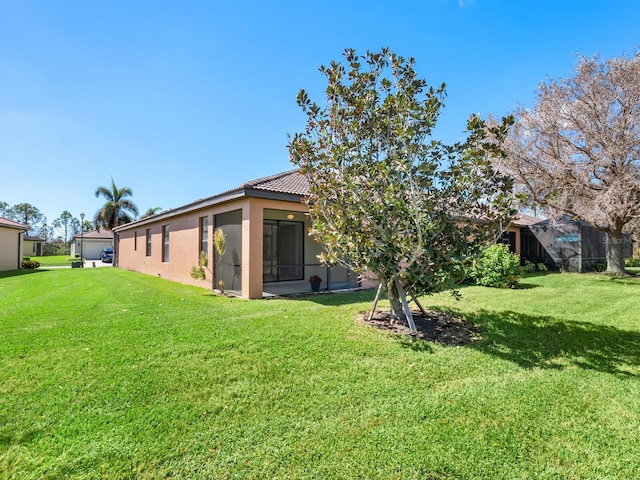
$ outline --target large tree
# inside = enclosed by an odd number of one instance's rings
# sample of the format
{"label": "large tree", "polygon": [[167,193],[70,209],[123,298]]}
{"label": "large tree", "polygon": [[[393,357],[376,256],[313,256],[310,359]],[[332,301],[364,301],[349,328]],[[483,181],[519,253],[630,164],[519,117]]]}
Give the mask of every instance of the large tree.
{"label": "large tree", "polygon": [[289,138],[290,158],[308,178],[310,186],[309,208],[313,225],[311,232],[324,248],[322,260],[329,264],[340,264],[362,274],[373,271],[390,301],[392,313],[398,319],[407,320],[406,292],[416,295],[451,289],[463,278],[470,259],[507,224],[510,211],[511,180],[492,169],[491,159],[503,155],[501,144],[509,128],[510,118],[490,128],[479,117],[472,116],[468,122],[469,138],[465,143],[445,145],[431,137],[445,94],[445,86],[434,89],[416,75],[413,58],[407,60],[386,49],[360,57],[351,49],[345,51],[346,64],[334,62],[319,69],[327,79],[326,105],[312,103],[304,89],[298,95],[298,104],[308,116],[306,130]]}
{"label": "large tree", "polygon": [[[98,228],[103,228],[111,230],[117,226],[133,221],[134,217],[138,215],[138,207],[128,198],[134,194],[131,188],[127,187],[118,188],[112,177],[110,189],[100,185],[95,192],[96,197],[104,197],[106,201],[103,207],[95,213],[93,224]],[[117,266],[117,242],[114,241],[114,257],[113,266]]]}
{"label": "large tree", "polygon": [[16,221],[30,226],[28,233],[37,232],[40,226],[46,223],[46,217],[34,206],[28,203],[19,203],[8,209],[9,218]]}
{"label": "large tree", "polygon": [[59,234],[63,241],[65,253],[68,253],[69,243],[75,231],[76,226],[79,225],[78,220],[72,216],[72,214],[66,210],[61,213],[61,215],[53,221],[52,226]]}
{"label": "large tree", "polygon": [[623,232],[630,231],[640,215],[640,52],[631,57],[613,58],[603,62],[597,57],[591,58],[579,57],[575,71],[567,78],[549,81],[540,85],[535,105],[531,108],[519,108],[516,113],[516,122],[508,143],[509,154],[505,167],[529,195],[532,202],[546,209],[551,216],[566,214],[583,221],[608,234],[607,272],[624,273],[623,244]]}
{"label": "large tree", "polygon": [[0,201],[0,217],[4,217],[7,218],[9,214],[10,205],[7,203],[3,201]]}

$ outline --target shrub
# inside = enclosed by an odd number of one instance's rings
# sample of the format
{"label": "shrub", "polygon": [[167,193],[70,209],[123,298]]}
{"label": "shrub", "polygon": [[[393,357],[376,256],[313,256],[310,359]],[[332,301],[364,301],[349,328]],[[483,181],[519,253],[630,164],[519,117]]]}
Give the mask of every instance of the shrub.
{"label": "shrub", "polygon": [[538,271],[543,272],[547,272],[548,270],[548,268],[546,264],[542,263],[538,263],[537,266],[536,265]]}
{"label": "shrub", "polygon": [[23,260],[22,264],[22,268],[27,269],[32,269],[39,268],[41,264],[37,261],[28,259],[27,260]]}
{"label": "shrub", "polygon": [[525,262],[523,266],[521,268],[523,272],[527,273],[531,273],[535,271],[536,271],[536,265],[532,262],[528,260],[525,260]]}
{"label": "shrub", "polygon": [[476,260],[470,274],[478,285],[499,288],[507,288],[517,286],[521,275],[520,260],[519,256],[511,253],[507,245],[498,244],[492,245],[485,249],[480,257]]}
{"label": "shrub", "polygon": [[624,260],[625,266],[630,267],[639,267],[640,265],[640,258],[625,258]]}
{"label": "shrub", "polygon": [[206,271],[205,269],[208,264],[208,258],[207,253],[201,252],[199,256],[198,266],[192,266],[190,272],[190,276],[195,279],[206,280]]}
{"label": "shrub", "polygon": [[598,272],[604,272],[607,268],[607,262],[605,261],[601,262],[597,262],[595,265],[595,270]]}

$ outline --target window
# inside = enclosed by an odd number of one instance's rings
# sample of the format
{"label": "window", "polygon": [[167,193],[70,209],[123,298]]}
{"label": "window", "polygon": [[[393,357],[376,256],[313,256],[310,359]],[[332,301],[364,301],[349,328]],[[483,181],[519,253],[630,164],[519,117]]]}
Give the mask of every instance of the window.
{"label": "window", "polygon": [[137,231],[135,231],[134,234],[134,251],[137,251]]}
{"label": "window", "polygon": [[169,262],[169,225],[164,225],[162,229],[163,237],[163,248],[162,261],[165,262]]}
{"label": "window", "polygon": [[292,280],[301,280],[303,276],[303,260],[304,224],[300,222],[265,220],[263,226],[263,281],[268,282]]}
{"label": "window", "polygon": [[146,256],[151,256],[151,229],[147,229],[146,232]]}
{"label": "window", "polygon": [[208,217],[200,217],[200,253],[205,253],[203,254],[208,255]]}

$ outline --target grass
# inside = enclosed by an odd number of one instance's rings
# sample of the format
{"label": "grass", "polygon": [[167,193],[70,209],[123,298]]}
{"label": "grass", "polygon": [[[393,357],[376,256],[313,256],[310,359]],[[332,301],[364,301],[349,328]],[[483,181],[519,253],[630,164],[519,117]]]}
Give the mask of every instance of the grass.
{"label": "grass", "polygon": [[611,279],[600,275],[553,274],[527,277],[521,290],[499,290],[476,287],[464,288],[461,302],[442,294],[422,299],[423,304],[465,316],[481,325],[483,339],[469,347],[449,347],[399,338],[353,323],[354,314],[369,307],[373,292],[317,296],[288,300],[248,301],[211,296],[207,291],[117,269],[67,269],[0,274],[0,371],[0,478],[238,478],[611,479],[640,477],[640,330],[640,278]]}
{"label": "grass", "polygon": [[77,261],[81,260],[78,258],[74,258],[67,255],[57,255],[55,256],[30,256],[30,259],[34,261],[38,261],[42,267],[55,266],[70,266],[71,262]]}

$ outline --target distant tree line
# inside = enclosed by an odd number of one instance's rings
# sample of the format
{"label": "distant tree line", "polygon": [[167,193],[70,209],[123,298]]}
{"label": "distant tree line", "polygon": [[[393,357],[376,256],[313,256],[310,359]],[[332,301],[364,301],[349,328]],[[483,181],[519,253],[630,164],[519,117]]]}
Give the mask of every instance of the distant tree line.
{"label": "distant tree line", "polygon": [[[40,212],[38,208],[28,203],[21,203],[12,206],[5,202],[0,201],[0,216],[30,226],[27,231],[27,235],[40,238],[44,241],[43,250],[43,255],[61,255],[68,254],[70,250],[70,243],[74,236],[81,233],[81,220],[73,216],[68,210],[64,210],[56,219],[49,223],[45,215]],[[93,223],[88,220],[84,220],[84,232],[95,228]]]}
{"label": "distant tree line", "polygon": [[[116,226],[133,221],[138,216],[138,208],[128,197],[132,196],[132,191],[129,187],[118,188],[113,180],[109,187],[99,186],[95,193],[96,197],[102,196],[107,202],[96,212],[92,220],[87,219],[82,222],[71,214],[68,210],[64,210],[60,215],[50,223],[38,208],[28,203],[22,203],[11,206],[6,202],[0,200],[0,216],[16,222],[28,225],[27,235],[40,238],[44,241],[43,250],[43,255],[62,255],[69,254],[72,239],[81,233],[97,229],[111,230]],[[162,208],[158,207],[151,207],[145,212],[142,218],[156,214]]]}

